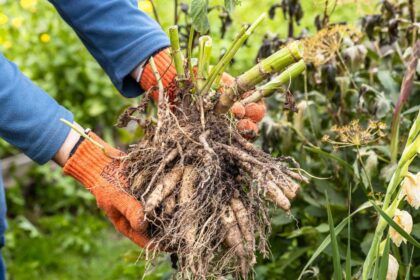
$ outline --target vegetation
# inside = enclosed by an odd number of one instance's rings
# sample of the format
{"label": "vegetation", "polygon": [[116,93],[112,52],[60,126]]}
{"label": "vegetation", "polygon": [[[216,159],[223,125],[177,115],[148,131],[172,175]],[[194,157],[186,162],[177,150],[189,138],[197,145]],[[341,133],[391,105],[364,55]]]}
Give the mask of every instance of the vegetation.
{"label": "vegetation", "polygon": [[[197,18],[194,26],[202,31],[209,27],[213,46],[211,64],[216,64],[244,22],[250,23],[264,11],[272,16],[249,38],[226,70],[236,76],[255,65],[256,59],[268,57],[286,43],[288,37],[304,40],[307,66],[306,74],[290,83],[284,93],[267,98],[268,113],[262,124],[260,136],[255,143],[272,156],[292,156],[300,165],[311,182],[303,187],[291,207],[291,217],[274,208],[270,209],[272,232],[269,239],[271,253],[267,260],[257,254],[256,279],[359,279],[383,279],[384,275],[398,264],[397,279],[415,279],[420,276],[420,256],[418,248],[420,224],[416,188],[419,184],[420,163],[418,158],[420,93],[417,38],[420,7],[412,8],[414,1],[378,1],[375,5],[361,1],[260,1],[257,6],[249,0],[235,6],[236,1],[226,1],[234,9],[231,16],[222,8],[224,1],[210,1],[208,26],[204,18]],[[6,237],[5,255],[11,279],[43,278],[78,279],[89,277],[93,279],[137,279],[144,272],[146,264],[139,256],[140,250],[117,235],[98,211],[91,196],[70,179],[62,177],[61,172],[48,166],[32,167],[26,176],[17,176],[7,192],[10,228]],[[2,3],[5,8],[0,12],[0,47],[7,57],[16,62],[27,75],[65,106],[72,110],[81,123],[92,128],[120,147],[138,141],[144,134],[142,129],[131,132],[111,127],[125,105],[139,105],[139,100],[125,100],[117,94],[106,77],[75,36],[47,3],[21,0]],[[181,3],[177,13],[181,48],[186,48],[189,36],[189,7]],[[174,16],[167,16],[167,10],[175,11],[173,3],[154,1],[160,21],[165,30],[174,24]],[[147,279],[169,278],[172,273],[168,257],[161,255],[156,268],[150,270]],[[18,153],[4,143],[0,144],[0,158]],[[140,1],[141,8],[149,9],[153,6],[147,1]]]}

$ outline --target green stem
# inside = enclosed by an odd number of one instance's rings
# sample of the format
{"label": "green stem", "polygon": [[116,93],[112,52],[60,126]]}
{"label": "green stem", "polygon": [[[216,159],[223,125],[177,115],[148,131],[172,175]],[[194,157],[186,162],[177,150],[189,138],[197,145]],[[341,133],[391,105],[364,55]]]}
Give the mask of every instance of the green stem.
{"label": "green stem", "polygon": [[[365,261],[363,268],[362,279],[367,280],[374,263],[377,255],[379,252],[381,238],[382,240],[383,233],[387,226],[387,222],[380,216],[378,224],[375,231],[374,237],[372,241],[371,246]],[[402,199],[396,198],[390,207],[386,209],[383,205],[382,209],[389,215],[387,216],[393,217],[398,206]]]}
{"label": "green stem", "polygon": [[197,80],[197,87],[199,92],[201,92],[201,89],[204,87],[206,79],[208,78],[208,74],[210,62],[212,45],[212,41],[211,37],[207,36],[202,36],[199,40],[199,52],[198,59]]}
{"label": "green stem", "polygon": [[303,52],[303,44],[299,41],[295,41],[263,60],[253,67],[238,77],[237,82],[238,86],[245,91],[247,91],[267,78],[268,76],[281,71],[291,64],[297,62],[302,58]]}
{"label": "green stem", "polygon": [[391,159],[391,163],[395,163],[397,161],[398,153],[398,148],[399,132],[400,114],[399,110],[394,116],[391,127],[391,140],[390,147]]}
{"label": "green stem", "polygon": [[93,139],[83,131],[67,120],[62,118],[60,118],[60,121],[64,123],[64,124],[68,126],[82,137],[89,141],[97,147],[106,155],[107,155],[105,148],[105,147],[98,142]]}
{"label": "green stem", "polygon": [[[367,186],[369,187],[373,197],[375,200],[374,190],[372,185],[371,180],[368,174],[364,164],[363,161],[359,148],[360,147],[356,147],[357,151],[357,158],[362,167],[362,171],[365,175],[369,185]],[[361,178],[362,180],[363,182],[363,178]]]}
{"label": "green stem", "polygon": [[236,53],[254,31],[259,24],[266,18],[266,14],[264,13],[245,31],[243,35],[238,38],[233,42],[233,46],[230,47],[231,51],[226,53],[215,67],[213,68],[208,80],[206,81],[205,85],[202,90],[202,94],[205,95],[210,89],[219,74],[222,73],[225,68],[230,62]]}
{"label": "green stem", "polygon": [[195,33],[194,28],[191,27],[190,29],[189,38],[188,44],[187,55],[188,68],[191,81],[195,84],[195,77],[192,64],[192,53],[194,42],[194,37]]}
{"label": "green stem", "polygon": [[[216,74],[216,77],[213,85],[217,90],[220,86],[220,82],[222,75],[226,68],[228,64],[226,64],[220,72]],[[235,42],[241,38],[245,33],[247,29],[247,27],[246,26],[242,26],[241,30],[239,32],[236,36],[234,40],[234,42]],[[235,44],[233,42],[226,51],[224,55],[226,55],[229,53],[235,52],[234,51]]]}
{"label": "green stem", "polygon": [[157,69],[156,65],[152,56],[151,58],[150,56],[149,62],[153,72],[158,84],[159,93],[158,98],[159,98],[158,101],[159,108],[164,108],[161,106],[163,106],[165,102],[164,99],[164,89],[160,74]]}
{"label": "green stem", "polygon": [[259,101],[262,98],[267,97],[271,95],[278,90],[282,88],[285,84],[290,84],[291,80],[295,78],[306,70],[306,66],[303,60],[298,61],[300,62],[293,64],[284,71],[278,76],[265,85],[258,89],[252,94],[248,97],[242,100],[241,103],[245,105],[250,103]]}
{"label": "green stem", "polygon": [[409,134],[406,145],[410,145],[413,141],[418,135],[420,132],[420,110],[419,112],[415,122],[414,123],[411,128],[409,132]]}
{"label": "green stem", "polygon": [[177,74],[178,81],[181,83],[186,79],[185,74],[185,72],[183,62],[184,64],[184,58],[181,51],[180,46],[179,35],[178,30],[178,26],[171,26],[169,29],[169,34],[171,46],[171,54],[173,58],[174,61]]}
{"label": "green stem", "polygon": [[[301,60],[303,52],[303,46],[301,42],[296,41],[265,59],[260,62],[255,66],[238,77],[236,81],[236,86],[225,89],[225,94],[222,94],[216,106],[216,112],[221,113],[226,113],[238,98],[244,93],[252,89],[259,83],[268,77],[268,76],[279,72],[297,60],[300,68],[304,64]],[[263,97],[263,93],[255,93],[255,95],[251,98],[258,100]],[[287,82],[290,80],[290,76],[288,75],[281,78],[287,78]],[[268,90],[267,95],[275,91]]]}
{"label": "green stem", "polygon": [[[420,151],[420,137],[418,137],[420,130],[420,112],[410,130],[409,137],[407,141],[406,146],[399,161],[396,169],[388,185],[382,208],[384,210],[392,217],[400,201],[399,194],[388,209],[388,207],[394,194],[402,179],[404,178],[408,171],[408,167],[415,157]],[[374,238],[368,254],[363,266],[362,280],[367,280],[369,276],[369,273],[375,261],[375,257],[382,236],[387,224],[385,220],[381,216],[376,228]]]}

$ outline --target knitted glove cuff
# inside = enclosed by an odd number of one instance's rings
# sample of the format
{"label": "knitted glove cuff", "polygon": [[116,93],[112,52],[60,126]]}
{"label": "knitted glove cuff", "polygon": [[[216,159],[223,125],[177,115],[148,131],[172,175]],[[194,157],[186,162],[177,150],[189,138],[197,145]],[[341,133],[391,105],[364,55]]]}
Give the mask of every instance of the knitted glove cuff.
{"label": "knitted glove cuff", "polygon": [[122,155],[120,151],[111,147],[105,142],[92,132],[91,131],[88,135],[94,140],[105,147],[106,154],[99,148],[90,141],[83,140],[73,155],[68,160],[63,169],[64,173],[73,177],[83,184],[87,189],[91,190],[98,181],[102,179],[101,176],[105,167],[111,164],[114,159],[109,156],[117,156]]}

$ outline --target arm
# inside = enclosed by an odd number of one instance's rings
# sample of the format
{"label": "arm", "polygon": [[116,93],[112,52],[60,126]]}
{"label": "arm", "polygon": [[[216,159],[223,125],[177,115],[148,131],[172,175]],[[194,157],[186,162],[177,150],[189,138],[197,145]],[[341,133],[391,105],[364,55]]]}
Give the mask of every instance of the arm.
{"label": "arm", "polygon": [[73,123],[73,115],[35,85],[25,76],[20,72],[16,65],[8,61],[0,52],[0,137],[21,150],[32,159],[38,163],[42,164],[50,160],[55,155],[62,145],[67,137],[70,129],[60,122],[59,119],[64,118]]}
{"label": "arm", "polygon": [[[146,232],[147,226],[143,221],[143,213],[141,204],[120,188],[127,181],[121,177],[113,181],[107,180],[104,172],[116,172],[118,167],[108,168],[115,165],[112,159],[104,155],[102,151],[88,141],[79,142],[80,136],[61,122],[61,117],[73,123],[73,117],[71,113],[55,101],[47,94],[35,85],[18,70],[17,66],[9,61],[0,53],[0,137],[21,150],[32,159],[41,164],[53,159],[63,168],[65,174],[72,176],[83,184],[95,197],[98,205],[107,215],[118,231],[122,233],[140,246],[146,246],[149,240]],[[109,154],[120,155],[121,152],[109,146],[96,136],[92,134],[95,139],[101,142]],[[72,150],[72,157],[68,156]],[[80,129],[80,125],[74,124]]]}
{"label": "arm", "polygon": [[169,40],[158,24],[146,14],[138,9],[136,0],[74,0],[70,1],[62,0],[50,0],[62,17],[75,31],[90,52],[106,72],[118,90],[126,97],[135,97],[141,94],[141,89],[138,84],[129,74],[140,64],[159,51],[169,46]]}

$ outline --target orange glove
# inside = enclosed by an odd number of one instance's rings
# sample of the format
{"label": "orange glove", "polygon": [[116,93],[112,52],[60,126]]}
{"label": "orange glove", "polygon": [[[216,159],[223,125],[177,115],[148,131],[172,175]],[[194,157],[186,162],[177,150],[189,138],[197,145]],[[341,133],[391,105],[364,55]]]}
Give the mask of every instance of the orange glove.
{"label": "orange glove", "polygon": [[[173,102],[176,96],[177,91],[176,74],[176,70],[171,58],[169,47],[152,56],[156,65],[157,70],[160,74],[163,86],[167,93],[169,98],[170,102]],[[156,102],[158,99],[158,94],[157,81],[149,62],[144,67],[144,69],[140,79],[140,85],[145,91],[149,90],[154,87],[157,88],[150,93],[152,97]]]}
{"label": "orange glove", "polygon": [[[84,185],[96,198],[98,207],[104,211],[117,230],[141,247],[147,246],[150,240],[147,233],[147,224],[144,220],[143,209],[142,205],[135,199],[124,191],[127,183],[126,178],[117,172],[120,167],[121,161],[111,158],[106,155],[96,146],[89,141],[83,140],[74,153],[66,163],[63,169],[65,174],[72,176]],[[121,151],[113,148],[103,141],[98,136],[91,132],[89,136],[104,146],[108,155],[115,157],[123,155]]]}
{"label": "orange glove", "polygon": [[[263,99],[257,103],[252,103],[242,106],[239,102],[235,103],[231,110],[234,115],[239,121],[237,125],[237,128],[241,134],[248,139],[252,139],[256,137],[259,131],[257,123],[261,121],[265,114],[266,109]],[[176,70],[171,57],[169,49],[164,49],[153,56],[157,69],[161,76],[163,87],[167,90],[170,102],[175,99],[177,93],[176,76]],[[146,91],[154,87],[157,87],[157,81],[149,63],[147,63],[144,68],[140,81],[140,86]],[[235,82],[234,78],[228,74],[223,73],[221,81],[222,86],[221,90],[223,95],[223,87],[233,86]],[[158,98],[158,90],[154,90],[151,94],[152,97],[156,102]],[[245,97],[251,93],[245,93],[243,97]]]}

